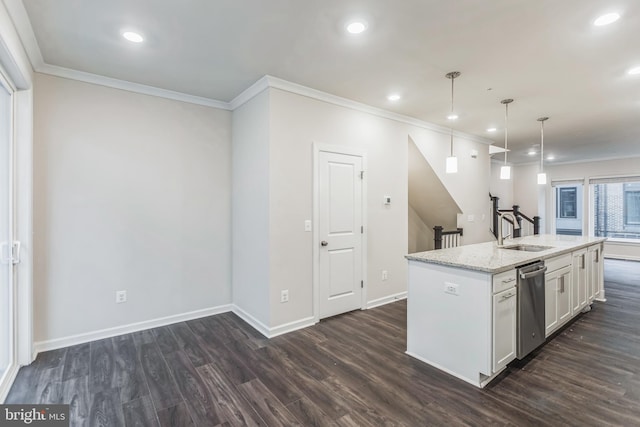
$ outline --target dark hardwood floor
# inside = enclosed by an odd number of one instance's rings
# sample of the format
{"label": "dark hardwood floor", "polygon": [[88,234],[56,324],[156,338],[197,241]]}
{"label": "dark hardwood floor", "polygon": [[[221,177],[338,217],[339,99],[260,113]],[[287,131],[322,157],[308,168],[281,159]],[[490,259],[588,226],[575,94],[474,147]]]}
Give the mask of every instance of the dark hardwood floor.
{"label": "dark hardwood floor", "polygon": [[504,374],[482,391],[405,355],[406,303],[398,302],[367,311],[359,311],[331,318],[309,328],[267,340],[233,314],[229,313],[43,353],[29,366],[22,368],[5,403],[70,403],[73,425],[106,426],[212,426],[220,425],[313,426],[541,425],[640,426],[640,263],[605,260],[606,303],[595,303],[592,311],[581,316],[525,361],[512,363]]}

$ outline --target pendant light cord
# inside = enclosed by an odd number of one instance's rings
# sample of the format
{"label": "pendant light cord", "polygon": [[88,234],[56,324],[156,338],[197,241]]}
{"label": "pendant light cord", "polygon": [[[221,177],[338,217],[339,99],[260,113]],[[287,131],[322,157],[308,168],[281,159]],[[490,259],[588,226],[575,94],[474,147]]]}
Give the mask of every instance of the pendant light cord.
{"label": "pendant light cord", "polygon": [[[454,112],[454,84],[455,76],[452,76],[451,81],[451,114],[455,113]],[[450,129],[450,157],[453,157],[453,130],[451,126]]]}
{"label": "pendant light cord", "polygon": [[508,146],[508,107],[509,103],[505,103],[505,151],[504,162],[505,166],[507,164]]}
{"label": "pendant light cord", "polygon": [[541,153],[540,160],[540,171],[542,174],[543,170],[543,166],[544,150],[544,120],[541,120],[541,148],[540,155]]}

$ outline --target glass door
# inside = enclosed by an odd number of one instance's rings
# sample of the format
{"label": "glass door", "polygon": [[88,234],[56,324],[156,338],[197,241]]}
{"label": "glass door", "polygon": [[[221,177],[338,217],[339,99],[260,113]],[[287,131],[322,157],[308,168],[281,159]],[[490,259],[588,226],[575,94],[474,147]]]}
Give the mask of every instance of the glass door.
{"label": "glass door", "polygon": [[2,76],[0,73],[0,386],[4,383],[8,369],[14,362],[13,358],[14,352],[14,288],[12,255],[13,239],[12,221],[13,217],[12,200],[13,200],[12,183],[13,164],[12,135],[12,97],[7,88],[3,84]]}

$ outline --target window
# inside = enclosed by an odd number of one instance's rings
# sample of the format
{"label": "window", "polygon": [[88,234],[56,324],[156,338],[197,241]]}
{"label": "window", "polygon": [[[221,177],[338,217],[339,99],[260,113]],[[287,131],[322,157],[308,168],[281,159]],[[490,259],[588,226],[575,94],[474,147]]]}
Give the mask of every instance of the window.
{"label": "window", "polygon": [[555,210],[554,233],[561,235],[573,235],[578,236],[583,235],[583,187],[584,189],[583,181],[571,180],[573,181],[552,181],[552,185],[555,189]]}
{"label": "window", "polygon": [[640,225],[640,185],[634,184],[625,184],[624,193],[624,211],[625,225],[630,226],[636,225]]}
{"label": "window", "polygon": [[558,199],[557,207],[558,211],[557,216],[559,218],[577,218],[577,187],[566,187],[557,189]]}
{"label": "window", "polygon": [[640,177],[632,178],[612,178],[591,180],[592,194],[593,235],[599,237],[605,237],[623,239],[640,239]]}

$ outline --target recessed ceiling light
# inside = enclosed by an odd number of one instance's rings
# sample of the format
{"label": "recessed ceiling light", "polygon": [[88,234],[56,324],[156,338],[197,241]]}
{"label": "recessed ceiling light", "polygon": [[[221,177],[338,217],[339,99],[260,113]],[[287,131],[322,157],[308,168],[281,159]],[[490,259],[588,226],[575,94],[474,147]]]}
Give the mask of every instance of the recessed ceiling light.
{"label": "recessed ceiling light", "polygon": [[392,94],[387,97],[388,100],[393,102],[397,101],[401,98],[399,94]]}
{"label": "recessed ceiling light", "polygon": [[136,43],[140,43],[144,41],[144,38],[138,33],[129,31],[125,31],[122,35],[126,40]]}
{"label": "recessed ceiling light", "polygon": [[628,70],[628,74],[632,75],[636,75],[640,74],[640,66],[636,66]]}
{"label": "recessed ceiling light", "polygon": [[555,156],[551,155],[549,155],[548,157],[547,155],[547,160],[550,160],[551,161],[555,159]]}
{"label": "recessed ceiling light", "polygon": [[450,113],[447,117],[448,120],[454,120],[458,119],[459,116],[455,113]]}
{"label": "recessed ceiling light", "polygon": [[603,26],[608,25],[617,21],[620,17],[621,16],[617,13],[613,12],[614,13],[608,13],[601,16],[596,19],[593,23],[593,25],[598,26]]}
{"label": "recessed ceiling light", "polygon": [[532,156],[536,154],[536,152],[532,150],[533,151],[529,151],[528,154],[530,156]]}
{"label": "recessed ceiling light", "polygon": [[494,127],[489,127],[491,128],[487,128],[486,131],[489,132],[496,132],[497,129]]}
{"label": "recessed ceiling light", "polygon": [[367,29],[367,26],[365,22],[361,21],[355,21],[350,23],[349,23],[346,28],[349,33],[354,34],[359,34],[363,32]]}

